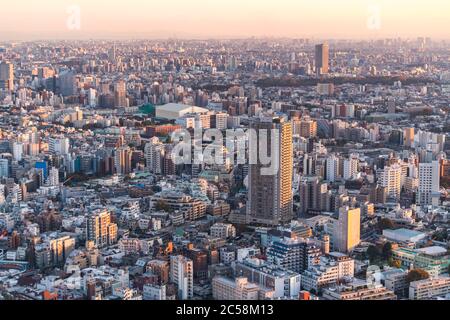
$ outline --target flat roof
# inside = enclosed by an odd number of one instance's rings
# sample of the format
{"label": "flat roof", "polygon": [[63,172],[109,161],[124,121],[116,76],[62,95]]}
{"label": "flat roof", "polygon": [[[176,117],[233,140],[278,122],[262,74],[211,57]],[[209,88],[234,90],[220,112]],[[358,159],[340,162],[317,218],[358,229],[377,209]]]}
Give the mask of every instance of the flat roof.
{"label": "flat roof", "polygon": [[173,103],[169,103],[164,105],[156,107],[157,111],[162,110],[172,112],[179,112],[183,111],[187,109],[190,109],[192,113],[208,112],[209,110],[207,109],[194,106],[182,104]]}
{"label": "flat roof", "polygon": [[433,246],[431,247],[424,248],[420,249],[415,250],[417,251],[428,255],[441,255],[447,253],[447,249],[442,247],[437,246]]}
{"label": "flat roof", "polygon": [[406,229],[400,229],[394,230],[388,229],[390,230],[385,230],[385,232],[393,234],[396,234],[405,237],[410,237],[408,238],[419,236],[424,234],[424,233],[412,230]]}

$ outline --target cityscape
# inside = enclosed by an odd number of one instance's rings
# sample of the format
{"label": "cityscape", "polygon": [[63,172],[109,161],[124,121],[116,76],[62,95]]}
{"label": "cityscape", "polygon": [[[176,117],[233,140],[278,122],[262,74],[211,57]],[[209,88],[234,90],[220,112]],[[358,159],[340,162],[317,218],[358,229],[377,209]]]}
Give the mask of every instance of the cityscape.
{"label": "cityscape", "polygon": [[[180,37],[143,38],[23,39],[0,38],[0,302],[19,300],[82,300],[213,301],[450,300],[450,39],[420,35],[413,37],[384,37],[345,39],[337,37],[282,37],[262,36],[186,38]],[[80,27],[77,10],[70,9],[68,26]]]}

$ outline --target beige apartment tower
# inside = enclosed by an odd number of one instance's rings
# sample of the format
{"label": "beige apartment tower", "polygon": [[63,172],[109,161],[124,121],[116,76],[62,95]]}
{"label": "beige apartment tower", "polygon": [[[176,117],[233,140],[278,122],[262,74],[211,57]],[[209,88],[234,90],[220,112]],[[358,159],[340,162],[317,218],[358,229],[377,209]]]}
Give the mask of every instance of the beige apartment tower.
{"label": "beige apartment tower", "polygon": [[339,219],[336,223],[334,239],[334,243],[335,249],[342,253],[346,253],[352,250],[360,244],[361,213],[360,208],[355,209],[351,209],[348,207],[344,207],[340,209],[339,215]]}
{"label": "beige apartment tower", "polygon": [[[259,121],[251,126],[258,134],[258,144],[261,137],[260,130],[267,130],[268,140],[268,149],[270,154],[272,149],[271,140],[274,140],[274,149],[277,154],[271,157],[278,159],[279,165],[279,169],[274,174],[266,175],[261,170],[268,167],[261,164],[259,157],[257,163],[249,165],[247,216],[247,222],[272,226],[290,222],[293,217],[293,202],[292,187],[293,165],[293,153],[292,126],[290,122],[285,122],[281,119],[275,118],[270,121]],[[278,130],[279,134],[272,139],[272,130]]]}

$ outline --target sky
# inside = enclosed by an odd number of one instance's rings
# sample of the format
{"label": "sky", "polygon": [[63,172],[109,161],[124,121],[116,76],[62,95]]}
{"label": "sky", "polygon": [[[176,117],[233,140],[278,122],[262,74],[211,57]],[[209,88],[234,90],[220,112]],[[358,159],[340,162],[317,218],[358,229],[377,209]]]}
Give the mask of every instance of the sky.
{"label": "sky", "polygon": [[389,37],[398,37],[413,38],[421,36],[443,39],[450,39],[450,1],[446,0],[157,0],[15,0],[0,2],[0,40],[64,39],[115,38],[203,38],[289,37],[294,38],[307,37],[353,39],[370,39]]}

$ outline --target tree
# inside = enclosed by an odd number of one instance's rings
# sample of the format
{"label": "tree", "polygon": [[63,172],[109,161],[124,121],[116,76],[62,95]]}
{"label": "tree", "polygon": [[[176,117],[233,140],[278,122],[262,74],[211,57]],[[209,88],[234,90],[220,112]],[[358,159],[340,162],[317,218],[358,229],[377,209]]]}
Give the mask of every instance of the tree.
{"label": "tree", "polygon": [[372,246],[369,247],[367,251],[367,255],[369,258],[369,259],[371,262],[375,260],[379,257],[380,253],[378,248],[377,247],[372,245]]}
{"label": "tree", "polygon": [[411,283],[417,281],[429,279],[430,277],[429,273],[422,269],[414,269],[409,272],[406,279],[408,283]]}
{"label": "tree", "polygon": [[397,269],[401,268],[402,264],[400,260],[396,260],[391,258],[389,260],[389,265],[394,268],[398,268]]}
{"label": "tree", "polygon": [[383,258],[388,259],[392,256],[392,244],[389,242],[387,242],[383,247],[382,252]]}

